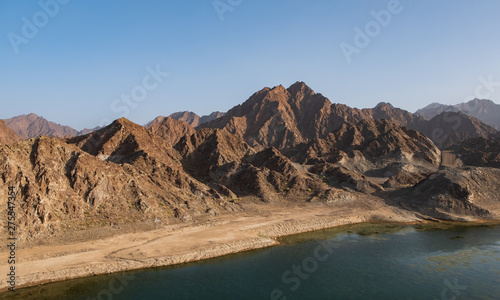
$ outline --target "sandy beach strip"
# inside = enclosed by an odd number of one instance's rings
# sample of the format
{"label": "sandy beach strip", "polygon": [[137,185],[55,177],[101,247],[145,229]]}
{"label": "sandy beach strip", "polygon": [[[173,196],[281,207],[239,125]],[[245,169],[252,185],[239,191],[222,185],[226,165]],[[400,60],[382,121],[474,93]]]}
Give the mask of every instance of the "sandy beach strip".
{"label": "sandy beach strip", "polygon": [[[218,216],[206,221],[197,223],[168,225],[155,230],[117,235],[112,237],[71,244],[52,246],[40,246],[17,250],[18,261],[16,265],[17,274],[16,289],[64,280],[123,271],[173,265],[206,259],[254,249],[269,247],[278,244],[277,237],[323,229],[343,225],[372,221],[402,222],[402,223],[418,221],[416,217],[403,214],[377,201],[366,201],[362,207],[353,208],[348,205],[333,205],[314,204],[291,206],[274,206],[268,204],[243,212]],[[3,257],[0,266],[1,270],[7,270],[7,251],[2,251],[0,257]],[[7,291],[7,280],[5,276],[0,283],[0,291]]]}

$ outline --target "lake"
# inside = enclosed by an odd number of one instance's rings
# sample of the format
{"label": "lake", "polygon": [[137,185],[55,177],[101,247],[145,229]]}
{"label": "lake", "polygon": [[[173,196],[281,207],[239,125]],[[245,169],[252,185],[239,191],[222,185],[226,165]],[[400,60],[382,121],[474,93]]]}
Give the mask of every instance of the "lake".
{"label": "lake", "polygon": [[19,299],[193,299],[340,299],[500,299],[500,226],[427,225],[415,226],[388,224],[359,224],[282,238],[279,246],[178,266],[152,269],[79,279],[19,290],[14,297],[10,293],[0,295],[0,298]]}

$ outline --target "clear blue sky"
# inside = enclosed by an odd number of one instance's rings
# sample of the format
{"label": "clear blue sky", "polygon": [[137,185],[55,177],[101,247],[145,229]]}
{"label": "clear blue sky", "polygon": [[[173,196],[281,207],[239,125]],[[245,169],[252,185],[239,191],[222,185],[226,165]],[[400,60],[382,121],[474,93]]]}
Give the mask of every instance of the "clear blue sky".
{"label": "clear blue sky", "polygon": [[[467,1],[463,0],[401,0],[396,13],[390,13],[391,21],[377,30],[372,12],[387,10],[391,0],[355,1],[345,0],[272,0],[220,0],[233,10],[224,12],[222,21],[211,0],[167,1],[154,0],[146,1],[117,0],[111,1],[84,0],[58,4],[58,12],[50,5],[52,17],[45,13],[38,1],[0,0],[0,119],[33,112],[53,121],[79,129],[97,126],[101,120],[113,120],[125,114],[122,106],[128,106],[127,118],[142,125],[157,116],[183,110],[191,110],[201,115],[216,110],[225,111],[244,101],[257,90],[281,84],[287,87],[296,81],[303,81],[333,101],[356,107],[372,107],[382,101],[413,111],[432,102],[454,104],[475,97],[478,86],[481,93],[499,104],[500,83],[500,0]],[[157,67],[169,74],[162,83],[148,91],[144,100],[132,105],[119,102],[121,95],[141,90],[148,66]],[[355,46],[355,26],[364,31],[370,23],[373,37],[368,45],[352,55],[349,64],[340,47],[342,42]],[[489,75],[494,82],[490,90],[481,87],[480,76],[487,80]],[[36,25],[36,34],[27,30],[23,18]],[[155,83],[149,78],[147,82],[151,88]],[[13,41],[13,35],[25,39]],[[57,0],[41,0],[42,4]]]}

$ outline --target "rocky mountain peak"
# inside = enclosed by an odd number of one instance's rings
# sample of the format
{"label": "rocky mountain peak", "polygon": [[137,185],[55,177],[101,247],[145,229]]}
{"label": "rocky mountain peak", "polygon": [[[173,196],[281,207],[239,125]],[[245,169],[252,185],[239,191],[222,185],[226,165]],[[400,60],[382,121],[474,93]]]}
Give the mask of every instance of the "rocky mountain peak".
{"label": "rocky mountain peak", "polygon": [[314,92],[308,85],[301,81],[297,81],[297,82],[290,86],[287,90],[290,94],[293,97],[297,97],[297,94],[306,95],[312,95],[316,94]]}
{"label": "rocky mountain peak", "polygon": [[385,102],[382,102],[378,103],[375,107],[375,109],[393,109],[394,107],[391,103]]}

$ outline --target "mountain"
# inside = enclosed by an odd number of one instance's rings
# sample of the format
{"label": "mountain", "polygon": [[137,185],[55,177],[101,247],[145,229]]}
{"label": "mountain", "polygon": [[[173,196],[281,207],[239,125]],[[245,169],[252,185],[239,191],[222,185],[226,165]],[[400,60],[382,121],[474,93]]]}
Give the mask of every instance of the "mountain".
{"label": "mountain", "polygon": [[78,131],[68,126],[65,126],[51,122],[42,117],[32,113],[27,115],[22,115],[8,119],[4,120],[7,126],[16,132],[21,139],[24,139],[36,137],[44,135],[46,136],[57,137],[61,138],[68,136],[74,136],[78,135]]}
{"label": "mountain", "polygon": [[221,194],[231,199],[244,196],[257,197],[266,202],[290,202],[307,199],[314,195],[325,198],[330,194],[334,194],[329,186],[324,186],[317,177],[306,171],[302,171],[293,164],[293,162],[274,148],[270,148],[257,152],[239,137],[220,129],[202,129],[192,135],[183,137],[175,147],[183,157],[182,161],[185,168],[192,176],[207,184]]}
{"label": "mountain", "polygon": [[490,167],[500,168],[500,137],[485,138],[483,137],[475,137],[477,138],[468,139],[450,146],[449,149],[453,150],[464,164],[471,166]]}
{"label": "mountain", "polygon": [[414,130],[409,129],[395,124],[386,120],[376,120],[366,119],[354,125],[350,124],[344,124],[338,129],[331,133],[324,139],[317,139],[308,146],[305,163],[308,164],[312,161],[331,162],[337,162],[357,156],[371,161],[375,164],[384,164],[384,161],[404,160],[408,161],[419,160],[434,165],[439,165],[440,159],[440,151],[430,139]]}
{"label": "mountain", "polygon": [[485,99],[477,99],[477,98],[468,102],[455,105],[445,105],[437,103],[430,104],[424,108],[417,110],[415,114],[419,115],[427,119],[431,119],[437,115],[447,111],[455,112],[459,111],[463,113],[476,118],[500,131],[500,105],[493,102],[493,101]]}
{"label": "mountain", "polygon": [[234,211],[239,208],[230,203],[221,204],[220,200],[222,196],[185,172],[181,163],[182,156],[165,141],[144,128],[125,119],[119,119],[106,127],[87,135],[65,139],[44,136],[23,141],[10,146],[0,145],[0,188],[5,190],[9,186],[15,186],[18,193],[17,221],[20,227],[18,239],[24,240],[45,234],[53,234],[64,231],[86,229],[114,224],[123,224],[155,220],[167,223],[177,220],[188,221],[194,216],[204,214],[209,210],[213,212]]}
{"label": "mountain", "polygon": [[183,121],[196,128],[199,124],[200,118],[200,116],[199,116],[193,112],[187,111],[182,111],[184,112],[180,112],[172,113],[169,117],[175,120],[182,121]]}
{"label": "mountain", "polygon": [[415,114],[420,116],[428,120],[429,120],[440,114],[444,112],[457,112],[460,110],[456,107],[451,105],[446,105],[435,102],[434,102],[423,108],[416,111]]}
{"label": "mountain", "polygon": [[[186,122],[169,117],[158,117],[144,127],[122,118],[105,127],[80,136],[62,138],[42,136],[7,145],[0,144],[0,191],[14,185],[18,193],[19,241],[39,240],[59,234],[126,224],[167,224],[205,220],[215,215],[242,212],[256,204],[268,203],[286,209],[293,205],[326,204],[364,205],[362,199],[375,199],[380,206],[420,218],[430,217],[461,220],[470,216],[489,218],[499,211],[498,192],[498,162],[498,132],[474,118],[459,112],[442,113],[429,121],[386,103],[380,103],[373,108],[359,109],[332,103],[321,94],[317,94],[301,81],[286,89],[282,86],[262,89],[227,113],[195,128]],[[12,124],[46,132],[55,125],[35,115],[27,115]],[[436,146],[452,145],[447,148],[465,163],[467,167],[445,166],[441,164],[441,150]],[[190,121],[193,115],[182,113]]]}
{"label": "mountain", "polygon": [[61,125],[47,120],[46,119],[35,114],[31,113],[32,114],[22,115],[4,120],[7,126],[15,132],[21,139],[25,139],[37,137],[45,135],[51,137],[59,137],[59,138],[76,136],[85,135],[102,128],[100,127],[96,127],[92,129],[85,129],[78,131],[68,126]]}
{"label": "mountain", "polygon": [[160,119],[157,118],[150,123],[148,130],[154,134],[159,136],[168,142],[169,145],[175,145],[183,136],[188,135],[193,135],[196,131],[192,126],[187,123],[183,121],[179,121],[169,117],[164,118],[160,116]]}
{"label": "mountain", "polygon": [[295,154],[297,161],[307,165],[315,165],[310,171],[325,177],[331,182],[363,192],[369,192],[383,189],[381,184],[389,188],[411,185],[418,182],[434,171],[440,164],[440,151],[429,138],[418,132],[385,120],[376,120],[366,119],[355,124],[345,124],[323,139],[319,138],[306,145],[300,145]]}
{"label": "mountain", "polygon": [[221,117],[225,115],[225,113],[223,112],[215,111],[217,112],[213,112],[209,115],[205,115],[201,117],[200,118],[199,122],[197,126],[211,121]]}
{"label": "mountain", "polygon": [[296,145],[307,141],[312,138],[322,136],[329,132],[334,126],[330,117],[330,108],[331,104],[328,99],[319,94],[315,94],[308,86],[301,82],[293,85],[287,89],[280,85],[273,88],[265,88],[251,96],[248,100],[228,111],[225,116],[201,125],[200,127],[223,129],[244,139],[249,145],[265,148],[273,146],[279,149]]}
{"label": "mountain", "polygon": [[442,220],[457,220],[466,221],[473,217],[477,217],[488,219],[498,217],[497,213],[500,206],[498,199],[500,192],[500,170],[492,168],[465,167],[463,168],[446,168],[430,175],[410,189],[409,192],[399,204],[403,208],[421,213],[428,216]]}
{"label": "mountain", "polygon": [[84,135],[86,135],[93,132],[98,130],[102,128],[103,127],[98,126],[92,129],[90,129],[86,128],[80,131],[78,131],[77,136]]}
{"label": "mountain", "polygon": [[[179,112],[171,114],[169,117],[176,120],[183,121],[194,127],[196,127],[202,124],[216,119],[224,115],[226,113],[218,112],[214,112],[209,115],[205,115],[201,117],[194,113],[189,111],[182,111],[184,112]],[[147,124],[147,126],[152,126],[149,124]]]}
{"label": "mountain", "polygon": [[12,144],[20,140],[19,136],[15,133],[12,129],[8,128],[3,120],[0,120],[0,144]]}
{"label": "mountain", "polygon": [[430,120],[420,128],[420,131],[429,137],[441,149],[470,138],[480,137],[487,138],[498,133],[495,129],[483,123],[477,119],[461,112],[443,112]]}
{"label": "mountain", "polygon": [[386,103],[382,103],[371,109],[362,109],[352,108],[343,104],[333,104],[324,96],[316,93],[303,82],[297,82],[287,89],[280,85],[273,88],[265,88],[251,96],[247,101],[234,107],[226,113],[226,115],[215,120],[199,125],[203,128],[215,128],[222,129],[242,137],[245,141],[254,147],[266,148],[271,146],[280,149],[293,147],[301,143],[306,143],[316,138],[322,138],[332,131],[347,123],[356,123],[364,119],[386,119],[399,125],[415,129],[425,122],[423,118],[415,115]]}

